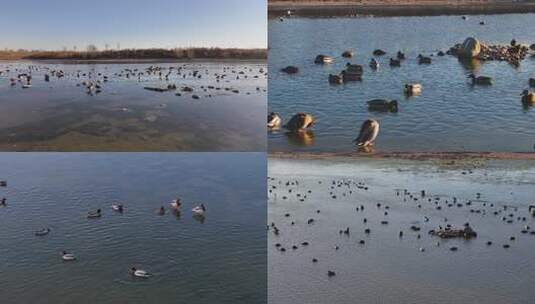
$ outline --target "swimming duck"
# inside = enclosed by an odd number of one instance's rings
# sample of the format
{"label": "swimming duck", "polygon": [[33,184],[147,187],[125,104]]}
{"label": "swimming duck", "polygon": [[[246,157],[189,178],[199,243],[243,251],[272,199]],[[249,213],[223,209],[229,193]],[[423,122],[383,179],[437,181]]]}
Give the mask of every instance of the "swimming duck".
{"label": "swimming duck", "polygon": [[492,85],[493,81],[494,80],[490,77],[484,76],[477,76],[477,78],[474,74],[470,74],[469,76],[468,74],[468,78],[472,79],[472,84],[477,85]]}
{"label": "swimming duck", "polygon": [[314,61],[314,63],[319,64],[329,64],[334,62],[334,58],[332,58],[332,57],[320,54],[321,55],[317,55]]}
{"label": "swimming duck", "polygon": [[134,267],[132,267],[131,270],[131,274],[136,277],[143,278],[148,278],[152,275],[146,271],[138,269],[137,269]]}
{"label": "swimming duck", "polygon": [[373,51],[373,55],[377,56],[381,56],[386,54],[386,52],[380,49],[377,49]]}
{"label": "swimming duck", "polygon": [[62,257],[63,261],[72,261],[76,260],[76,256],[75,255],[71,253],[68,253],[65,251],[62,252]]}
{"label": "swimming duck", "polygon": [[362,125],[358,136],[354,141],[358,146],[362,146],[365,147],[371,145],[373,145],[376,138],[377,138],[379,131],[379,123],[375,120],[371,119],[367,119]]}
{"label": "swimming duck", "polygon": [[404,88],[404,91],[406,95],[416,95],[421,93],[422,89],[422,85],[420,84],[406,84]]}
{"label": "swimming duck", "polygon": [[351,50],[347,50],[342,53],[342,57],[347,58],[349,58],[353,57],[353,52]]}
{"label": "swimming duck", "polygon": [[400,67],[401,65],[401,61],[397,59],[391,58],[390,59],[389,65],[392,67]]}
{"label": "swimming duck", "polygon": [[121,212],[122,213],[124,209],[123,205],[121,204],[115,203],[117,204],[112,204],[112,210],[119,212]]}
{"label": "swimming duck", "polygon": [[97,218],[101,217],[102,213],[101,215],[101,210],[99,209],[95,210],[97,211],[92,211],[88,213],[87,218]]}
{"label": "swimming duck", "polygon": [[406,58],[404,53],[403,53],[400,51],[398,51],[397,54],[397,59],[402,60],[404,60]]}
{"label": "swimming duck", "polygon": [[194,214],[195,215],[199,216],[203,216],[206,211],[205,205],[201,203],[200,205],[193,208],[192,211]]}
{"label": "swimming duck", "polygon": [[330,84],[343,84],[344,81],[342,76],[339,75],[329,74],[329,78],[328,79]]}
{"label": "swimming duck", "polygon": [[42,228],[44,229],[37,230],[35,233],[36,236],[44,236],[50,233],[50,228]]}
{"label": "swimming duck", "polygon": [[313,116],[309,114],[305,113],[296,113],[285,126],[288,130],[293,131],[301,131],[313,126],[315,122],[315,120]]}
{"label": "swimming duck", "polygon": [[180,199],[177,199],[173,200],[170,204],[172,208],[176,210],[180,209],[181,205],[182,205],[180,201]]}
{"label": "swimming duck", "polygon": [[267,122],[267,127],[270,129],[275,129],[280,127],[282,120],[278,113],[272,112],[269,115],[268,113]]}
{"label": "swimming duck", "polygon": [[431,59],[430,57],[426,57],[420,54],[419,56],[418,54],[418,63],[421,64],[431,64]]}
{"label": "swimming duck", "polygon": [[280,70],[283,72],[289,74],[294,74],[298,73],[299,69],[297,67],[293,66],[288,66]]}
{"label": "swimming duck", "polygon": [[523,104],[532,106],[535,105],[535,93],[527,90],[524,90],[522,94],[521,93],[522,98],[522,102]]}
{"label": "swimming duck", "polygon": [[374,58],[373,57],[370,61],[369,65],[371,69],[375,70],[378,69],[379,65],[378,61]]}
{"label": "swimming duck", "polygon": [[367,102],[369,111],[386,112],[397,112],[398,110],[398,104],[396,100],[376,99]]}

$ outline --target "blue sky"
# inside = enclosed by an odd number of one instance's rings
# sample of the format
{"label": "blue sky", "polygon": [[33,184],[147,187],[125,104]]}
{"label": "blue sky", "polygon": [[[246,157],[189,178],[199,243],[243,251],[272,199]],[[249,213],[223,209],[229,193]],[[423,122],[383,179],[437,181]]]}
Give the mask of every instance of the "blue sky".
{"label": "blue sky", "polygon": [[0,49],[9,48],[41,49],[58,50],[64,47],[71,49],[75,46],[79,49],[85,49],[87,45],[93,44],[102,50],[108,43],[110,48],[116,48],[119,42],[121,48],[175,47],[208,46],[254,48],[265,48],[267,44],[267,7],[266,0],[50,0],[26,0],[22,1],[0,0]]}

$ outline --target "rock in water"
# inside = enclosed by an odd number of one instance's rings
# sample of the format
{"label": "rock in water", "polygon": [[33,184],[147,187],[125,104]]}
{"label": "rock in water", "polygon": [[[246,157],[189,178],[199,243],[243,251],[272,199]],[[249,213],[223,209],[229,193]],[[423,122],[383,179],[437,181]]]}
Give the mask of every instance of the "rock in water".
{"label": "rock in water", "polygon": [[459,55],[460,57],[471,58],[477,57],[481,51],[481,44],[476,38],[470,37],[464,41],[460,50],[459,51]]}

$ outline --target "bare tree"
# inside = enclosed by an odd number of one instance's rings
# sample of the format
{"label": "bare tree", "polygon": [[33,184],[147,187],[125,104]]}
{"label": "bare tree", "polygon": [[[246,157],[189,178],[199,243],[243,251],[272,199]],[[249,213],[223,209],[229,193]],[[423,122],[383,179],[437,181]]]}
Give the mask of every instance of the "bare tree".
{"label": "bare tree", "polygon": [[89,44],[91,45],[88,45],[86,49],[87,49],[88,52],[97,52],[98,50],[98,48],[93,44]]}

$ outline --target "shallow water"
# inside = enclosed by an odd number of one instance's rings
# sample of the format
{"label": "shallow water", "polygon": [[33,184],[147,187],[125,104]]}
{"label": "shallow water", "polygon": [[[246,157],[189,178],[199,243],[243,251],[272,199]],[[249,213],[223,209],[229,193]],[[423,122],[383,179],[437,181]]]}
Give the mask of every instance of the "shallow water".
{"label": "shallow water", "polygon": [[[265,126],[259,123],[265,120],[266,102],[266,66],[263,62],[236,61],[151,63],[89,64],[64,64],[56,62],[11,62],[1,61],[0,71],[10,70],[0,75],[0,150],[105,151],[265,151]],[[28,66],[37,66],[32,72],[32,88],[22,89],[22,82],[12,87],[9,78],[16,78],[19,73],[28,73]],[[109,77],[109,82],[101,82],[102,93],[88,95],[84,86],[76,86],[85,80],[103,81],[104,74]],[[176,84],[179,90],[170,92],[144,91],[144,87],[167,87],[168,84]],[[45,82],[44,75],[54,70],[65,71],[65,77],[59,78],[52,76],[50,82]],[[145,70],[151,66],[162,67],[162,78],[157,72],[148,75]],[[179,92],[183,86],[192,87],[194,91],[190,93]],[[198,71],[202,78],[193,77],[192,71]],[[133,75],[139,72],[145,73],[140,79]],[[216,75],[223,75],[227,78],[217,79]],[[171,71],[168,81],[164,76]],[[192,99],[194,94],[201,98]]]}
{"label": "shallow water", "polygon": [[[535,29],[532,21],[535,14],[516,14],[512,15],[471,16],[464,22],[460,16],[361,18],[287,18],[283,23],[275,19],[269,21],[269,111],[279,112],[285,122],[296,112],[309,112],[317,118],[317,123],[311,134],[299,136],[288,135],[283,131],[268,133],[269,151],[349,151],[355,149],[351,141],[356,137],[361,124],[367,117],[379,120],[381,127],[375,150],[387,151],[534,151],[535,130],[530,127],[535,117],[535,109],[524,109],[519,94],[528,87],[528,79],[535,76],[535,59],[527,57],[517,69],[505,62],[494,62],[462,64],[453,56],[432,57],[432,65],[418,65],[416,58],[418,54],[430,55],[447,50],[456,43],[462,43],[466,37],[473,36],[488,44],[508,44],[512,38],[523,44],[535,43],[532,33]],[[364,66],[363,81],[337,86],[328,85],[328,75],[341,72],[348,61]],[[367,110],[366,101],[377,98],[394,99],[399,101],[399,113],[372,113]],[[466,77],[471,73],[493,77],[496,83],[490,87],[473,87]],[[424,89],[421,96],[405,98],[402,90],[405,83],[421,83]],[[388,54],[379,58],[380,68],[375,72],[368,66],[373,50],[381,48]],[[407,57],[400,68],[389,68],[388,61],[399,50],[405,52]],[[314,57],[319,54],[335,56],[335,63],[330,65],[314,65]],[[301,70],[295,75],[286,75],[279,70],[289,65],[295,65]],[[342,52],[351,48],[355,54],[349,61],[341,57]],[[484,20],[487,25],[479,26],[479,20]]]}
{"label": "shallow water", "polygon": [[[277,237],[271,229],[268,235],[268,298],[270,303],[523,303],[529,303],[533,297],[535,236],[528,233],[535,228],[535,219],[528,214],[528,205],[533,203],[535,176],[535,165],[522,161],[494,161],[475,165],[470,162],[460,162],[456,167],[433,162],[384,160],[350,162],[343,160],[291,160],[269,159],[268,174],[273,180],[269,180],[268,223],[274,222],[281,232]],[[449,224],[459,228],[467,221],[479,235],[474,239],[441,239],[427,234],[429,230]],[[421,227],[421,239],[416,238],[418,233],[408,229],[412,224]],[[332,185],[333,181],[347,181],[352,187]],[[448,207],[454,196],[463,206]],[[275,247],[278,242],[287,250],[283,253]],[[503,222],[502,217],[509,218],[511,212],[513,223]],[[350,231],[349,236],[338,232],[348,227]],[[327,270],[336,271],[336,276],[327,277]],[[298,185],[285,186],[287,181],[298,181]],[[531,226],[526,234],[520,232],[526,225]],[[364,183],[360,190],[352,183]],[[415,195],[403,195],[404,188]],[[355,211],[360,204],[365,207],[363,211]],[[372,230],[368,236],[364,231],[365,227]],[[452,246],[458,247],[457,252],[449,251]],[[503,248],[502,244],[510,244],[510,249]],[[424,199],[420,193],[421,189],[426,191]],[[311,217],[315,220],[312,224],[306,223]],[[403,238],[399,238],[399,230],[404,232]],[[305,241],[309,242],[308,247],[300,244]],[[494,243],[490,246],[485,243],[489,240]],[[438,206],[433,202],[439,197]],[[389,224],[381,224],[385,219]]]}
{"label": "shallow water", "polygon": [[[143,303],[149,302],[170,303],[266,303],[266,244],[265,223],[266,163],[264,153],[162,153],[148,154],[116,153],[66,154],[54,153],[24,154],[1,153],[0,158],[0,180],[7,180],[8,187],[0,189],[0,197],[7,197],[8,206],[0,208],[0,296],[2,303]],[[180,218],[169,212],[162,217],[154,213],[162,204],[169,210],[168,201],[180,196],[184,204]],[[190,209],[201,201],[208,207],[204,222],[193,219]],[[147,280],[134,279],[128,274],[132,265],[153,273],[153,277]],[[79,259],[74,262],[62,262],[61,250],[73,251]],[[110,207],[113,201],[121,201],[126,206],[123,214],[114,213]],[[103,218],[91,220],[86,218],[87,211],[102,208]],[[50,235],[35,237],[33,232],[43,227],[51,227]]]}

